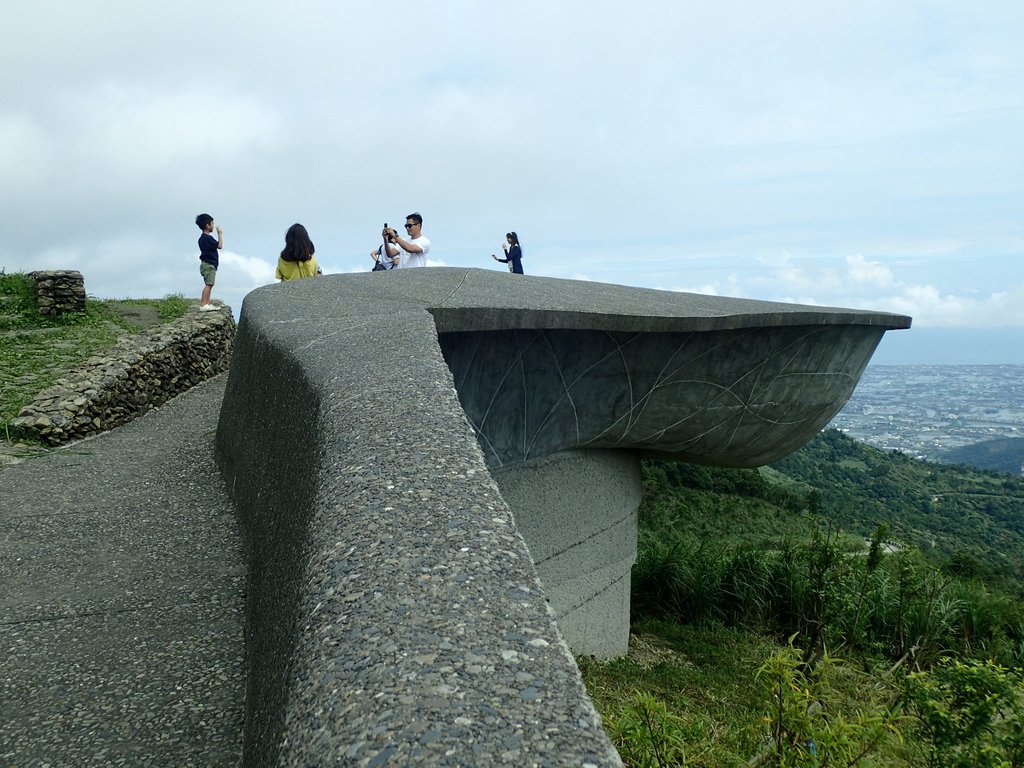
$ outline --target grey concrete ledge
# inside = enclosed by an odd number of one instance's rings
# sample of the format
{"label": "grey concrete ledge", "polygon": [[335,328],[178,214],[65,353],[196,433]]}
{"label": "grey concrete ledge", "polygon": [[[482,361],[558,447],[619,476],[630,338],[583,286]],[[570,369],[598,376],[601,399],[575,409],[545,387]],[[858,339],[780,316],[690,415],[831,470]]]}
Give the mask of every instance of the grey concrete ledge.
{"label": "grey concrete ledge", "polygon": [[[715,298],[464,269],[426,269],[325,277],[259,288],[245,298],[217,436],[218,459],[239,511],[249,550],[247,765],[619,765],[557,626],[528,547],[490,473],[568,450],[658,451],[697,461],[749,466],[797,448],[842,406],[885,330],[909,327],[910,319],[898,315]],[[627,518],[607,525],[631,531]],[[550,559],[552,573],[567,566]]]}

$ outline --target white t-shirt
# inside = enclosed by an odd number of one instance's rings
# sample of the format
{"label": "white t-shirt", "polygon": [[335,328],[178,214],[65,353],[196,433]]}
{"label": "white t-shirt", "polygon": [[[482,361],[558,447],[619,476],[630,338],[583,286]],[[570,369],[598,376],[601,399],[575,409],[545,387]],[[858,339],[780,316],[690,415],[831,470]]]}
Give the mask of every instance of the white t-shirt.
{"label": "white t-shirt", "polygon": [[422,248],[422,253],[410,253],[399,247],[400,253],[400,268],[426,267],[426,257],[430,249],[430,243],[429,239],[421,235],[420,237],[409,240],[410,244],[418,245]]}

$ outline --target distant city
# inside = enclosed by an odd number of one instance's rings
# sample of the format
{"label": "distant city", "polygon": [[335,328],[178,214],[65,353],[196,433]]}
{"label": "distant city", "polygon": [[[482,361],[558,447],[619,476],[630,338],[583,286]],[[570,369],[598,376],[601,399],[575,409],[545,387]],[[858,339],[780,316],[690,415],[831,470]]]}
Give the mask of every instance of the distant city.
{"label": "distant city", "polygon": [[916,458],[937,460],[943,451],[996,438],[1024,437],[1024,365],[869,365],[850,400],[828,426],[839,430],[860,441],[881,449],[897,449]]}

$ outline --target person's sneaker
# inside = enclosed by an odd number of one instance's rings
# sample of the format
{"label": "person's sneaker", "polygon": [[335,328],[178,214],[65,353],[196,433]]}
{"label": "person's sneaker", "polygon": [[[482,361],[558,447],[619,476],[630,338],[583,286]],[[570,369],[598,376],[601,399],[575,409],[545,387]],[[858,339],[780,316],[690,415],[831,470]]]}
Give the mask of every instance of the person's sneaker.
{"label": "person's sneaker", "polygon": [[199,307],[199,311],[205,312],[218,310],[220,308],[216,305],[210,304],[206,304]]}

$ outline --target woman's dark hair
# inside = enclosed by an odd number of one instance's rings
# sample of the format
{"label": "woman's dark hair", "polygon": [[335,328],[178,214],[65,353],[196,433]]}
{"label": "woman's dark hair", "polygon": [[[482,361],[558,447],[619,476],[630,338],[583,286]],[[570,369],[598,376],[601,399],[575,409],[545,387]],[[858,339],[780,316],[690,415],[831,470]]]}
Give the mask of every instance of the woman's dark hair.
{"label": "woman's dark hair", "polygon": [[293,262],[306,262],[315,254],[315,248],[305,227],[298,223],[294,223],[287,231],[285,235],[285,247],[280,256],[284,261]]}
{"label": "woman's dark hair", "polygon": [[514,232],[508,232],[506,237],[511,239],[513,245],[520,245],[517,234]]}

